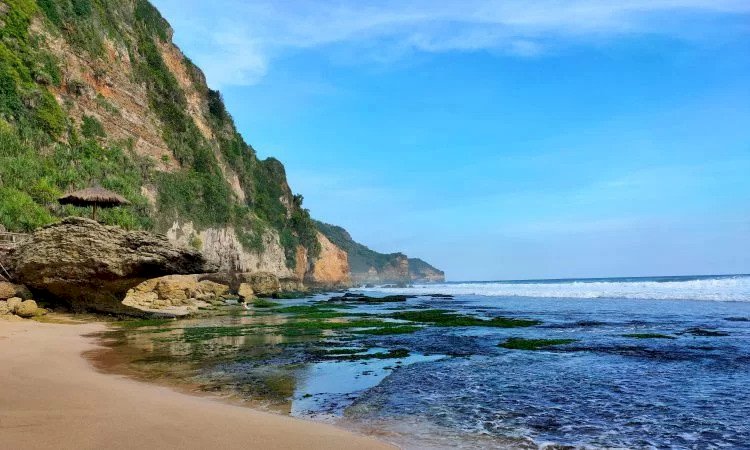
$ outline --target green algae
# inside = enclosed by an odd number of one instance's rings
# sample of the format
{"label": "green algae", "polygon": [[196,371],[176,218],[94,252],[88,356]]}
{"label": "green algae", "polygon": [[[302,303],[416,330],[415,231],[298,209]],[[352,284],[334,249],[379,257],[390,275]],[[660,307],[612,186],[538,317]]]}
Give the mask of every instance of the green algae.
{"label": "green algae", "polygon": [[347,354],[330,355],[333,359],[341,361],[357,361],[373,359],[400,359],[408,357],[410,353],[408,349],[400,348],[398,349],[390,350],[386,352],[366,353],[358,352],[354,354],[351,353]]}
{"label": "green algae", "polygon": [[119,322],[115,322],[114,325],[121,328],[126,329],[133,329],[145,327],[150,327],[161,326],[172,323],[176,323],[174,319],[142,319],[138,320],[127,320]]}
{"label": "green algae", "polygon": [[353,331],[354,334],[369,335],[386,335],[409,334],[420,330],[424,328],[420,326],[411,325],[389,324],[389,326],[377,328],[373,328],[358,330]]}
{"label": "green algae", "polygon": [[629,334],[625,334],[622,336],[626,337],[640,339],[676,339],[676,337],[668,335],[657,333],[631,333]]}
{"label": "green algae", "polygon": [[444,327],[458,327],[471,326],[490,327],[507,328],[528,327],[541,324],[541,321],[530,319],[518,319],[502,317],[497,317],[487,320],[469,316],[453,313],[448,310],[435,309],[431,310],[403,311],[391,314],[391,318],[416,322],[427,323],[435,326]]}
{"label": "green algae", "polygon": [[257,308],[270,308],[278,306],[280,306],[280,303],[270,301],[266,299],[260,298],[253,301],[252,305]]}
{"label": "green algae", "polygon": [[273,294],[272,298],[277,299],[298,299],[307,298],[312,296],[312,294],[307,292],[279,292],[274,294]]}
{"label": "green algae", "polygon": [[277,309],[276,311],[281,313],[300,314],[309,314],[317,312],[322,312],[335,311],[343,309],[350,309],[355,307],[347,305],[334,305],[323,303],[312,303],[314,304],[294,305]]}
{"label": "green algae", "polygon": [[533,339],[519,338],[510,338],[497,345],[500,347],[508,349],[521,350],[540,350],[549,347],[567,344],[578,341],[575,339]]}
{"label": "green algae", "polygon": [[314,355],[321,356],[330,356],[351,355],[361,353],[367,350],[366,348],[335,348],[331,349],[315,349],[310,352]]}

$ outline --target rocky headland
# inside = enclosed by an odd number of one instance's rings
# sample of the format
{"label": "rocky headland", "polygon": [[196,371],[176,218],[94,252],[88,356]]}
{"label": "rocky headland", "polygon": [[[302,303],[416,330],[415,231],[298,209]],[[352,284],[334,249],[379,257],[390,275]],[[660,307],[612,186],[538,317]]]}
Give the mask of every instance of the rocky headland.
{"label": "rocky headland", "polygon": [[[287,182],[284,166],[274,158],[260,159],[235,126],[219,92],[208,87],[203,72],[172,42],[172,28],[147,0],[76,1],[56,0],[41,2],[16,0],[0,2],[0,69],[0,83],[3,87],[0,121],[0,226],[13,233],[28,233],[71,216],[89,216],[88,208],[58,205],[55,200],[66,192],[87,187],[94,181],[128,199],[129,206],[100,212],[100,220],[106,225],[164,235],[173,248],[160,238],[148,237],[161,252],[181,248],[172,268],[157,253],[154,264],[132,252],[134,244],[145,250],[145,243],[123,241],[125,234],[114,231],[115,241],[99,233],[73,244],[53,228],[43,230],[50,237],[63,239],[57,248],[48,241],[18,251],[25,257],[17,276],[29,281],[36,264],[45,269],[29,287],[42,281],[49,295],[69,296],[77,308],[87,308],[86,296],[91,293],[101,303],[118,298],[139,282],[164,275],[207,271],[190,265],[206,264],[224,274],[273,273],[282,290],[339,288],[366,282],[407,282],[441,280],[441,272],[419,269],[403,255],[368,254],[363,259],[350,237],[344,242],[313,221],[301,195],[294,193]],[[51,252],[67,245],[82,249],[87,241],[93,245],[89,255],[71,253],[55,273]],[[137,258],[133,263],[107,253],[121,247],[128,249],[122,258]],[[76,273],[75,264],[84,260],[90,266]],[[101,258],[101,274],[92,267],[96,258]],[[101,289],[85,278],[94,273]],[[46,253],[33,256],[30,249],[39,247]],[[0,260],[7,251],[0,245]]]}

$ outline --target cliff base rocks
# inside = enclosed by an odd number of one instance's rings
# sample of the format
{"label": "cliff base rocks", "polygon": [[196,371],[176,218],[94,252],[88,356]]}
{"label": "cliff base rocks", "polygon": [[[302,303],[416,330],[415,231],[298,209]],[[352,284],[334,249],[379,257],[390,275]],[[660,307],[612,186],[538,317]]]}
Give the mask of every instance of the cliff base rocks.
{"label": "cliff base rocks", "polygon": [[197,250],[174,246],[165,237],[141,231],[127,231],[121,228],[102,225],[92,220],[81,218],[67,218],[60,222],[39,229],[11,255],[12,268],[17,280],[30,288],[35,294],[67,303],[76,311],[92,311],[121,314],[139,314],[138,310],[122,303],[128,290],[151,278],[174,274],[189,274],[210,272],[214,270]]}

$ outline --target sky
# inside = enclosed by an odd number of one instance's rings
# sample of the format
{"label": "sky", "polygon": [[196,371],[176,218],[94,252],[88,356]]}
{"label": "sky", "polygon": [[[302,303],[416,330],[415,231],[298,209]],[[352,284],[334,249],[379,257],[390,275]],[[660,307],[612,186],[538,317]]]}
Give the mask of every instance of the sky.
{"label": "sky", "polygon": [[472,280],[750,273],[750,1],[744,0],[486,0],[276,1],[261,0],[153,0],[175,30],[174,41],[205,72],[210,86],[221,91],[240,131],[261,157],[275,156],[285,164],[291,188],[302,195],[314,218],[345,227],[355,239],[382,253],[399,251],[422,258],[445,271],[449,280]]}

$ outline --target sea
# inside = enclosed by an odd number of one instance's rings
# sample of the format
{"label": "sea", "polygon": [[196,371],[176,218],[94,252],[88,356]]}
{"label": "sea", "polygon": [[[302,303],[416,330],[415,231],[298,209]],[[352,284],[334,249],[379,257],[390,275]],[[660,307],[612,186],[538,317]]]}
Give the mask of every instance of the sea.
{"label": "sea", "polygon": [[[129,327],[110,332],[103,340],[111,350],[127,356],[122,364],[132,372],[152,380],[180,380],[201,391],[243,400],[252,406],[346,427],[390,441],[404,448],[525,448],[750,449],[750,275],[458,282],[397,287],[354,288],[350,293],[377,297],[405,295],[407,300],[380,303],[341,298],[342,293],[320,294],[310,298],[278,301],[279,305],[247,311],[229,307],[224,315]],[[307,335],[303,328],[285,329],[289,323],[351,320],[344,317],[295,318],[286,312],[290,306],[337,309],[342,315],[401,323],[393,314],[406,311],[432,311],[484,320],[501,318],[536,321],[532,327],[485,327],[482,322],[455,327],[426,322],[412,331],[395,334],[367,333],[368,327],[320,329]],[[516,342],[541,344],[531,349],[506,344]]]}

